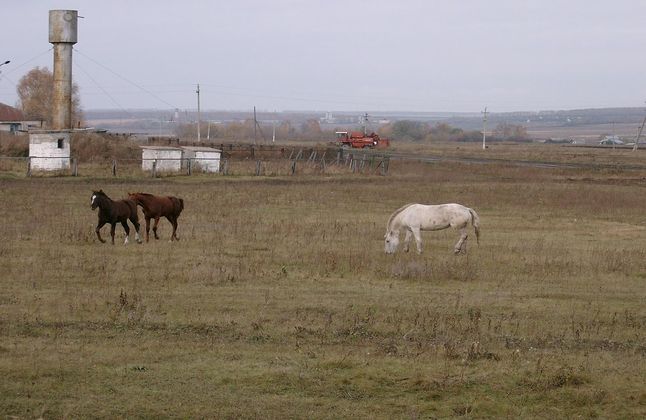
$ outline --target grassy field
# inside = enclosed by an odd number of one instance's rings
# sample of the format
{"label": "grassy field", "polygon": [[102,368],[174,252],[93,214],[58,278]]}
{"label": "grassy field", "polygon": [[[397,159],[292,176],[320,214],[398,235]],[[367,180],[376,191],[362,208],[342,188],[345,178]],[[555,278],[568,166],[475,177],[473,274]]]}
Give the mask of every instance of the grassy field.
{"label": "grassy field", "polygon": [[[0,411],[4,417],[22,417],[400,418],[495,417],[526,418],[638,418],[646,416],[646,226],[644,173],[600,170],[564,170],[485,165],[393,163],[388,177],[345,174],[284,177],[201,176],[160,178],[0,177],[0,378]],[[161,241],[123,246],[123,229],[117,227],[117,245],[100,244],[93,233],[97,215],[89,209],[91,191],[100,188],[116,200],[132,190],[181,196],[187,205],[179,221],[180,242],[169,242],[170,224],[160,221]],[[468,255],[453,256],[456,231],[424,233],[424,254],[383,254],[385,224],[392,211],[408,202],[459,202],[478,211],[483,225],[479,247],[471,234]]]}

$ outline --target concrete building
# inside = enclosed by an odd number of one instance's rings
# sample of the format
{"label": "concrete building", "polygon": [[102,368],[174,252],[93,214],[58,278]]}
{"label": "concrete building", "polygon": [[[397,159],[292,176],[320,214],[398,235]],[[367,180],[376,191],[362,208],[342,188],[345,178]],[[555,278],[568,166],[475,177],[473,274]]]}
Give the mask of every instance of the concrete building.
{"label": "concrete building", "polygon": [[156,171],[165,172],[179,172],[182,167],[183,150],[179,147],[165,146],[140,146],[142,150],[142,169],[146,171],[151,171],[153,168],[153,164],[155,164]]}
{"label": "concrete building", "polygon": [[220,169],[220,164],[221,152],[220,150],[208,147],[188,146],[183,146],[182,149],[184,153],[183,154],[186,164],[191,160],[192,170],[213,173],[218,173]]}
{"label": "concrete building", "polygon": [[53,131],[49,130],[41,132],[35,131],[30,131],[29,155],[31,160],[31,168],[35,170],[43,170],[48,171],[70,169],[70,141],[69,132],[63,131],[59,137]]}

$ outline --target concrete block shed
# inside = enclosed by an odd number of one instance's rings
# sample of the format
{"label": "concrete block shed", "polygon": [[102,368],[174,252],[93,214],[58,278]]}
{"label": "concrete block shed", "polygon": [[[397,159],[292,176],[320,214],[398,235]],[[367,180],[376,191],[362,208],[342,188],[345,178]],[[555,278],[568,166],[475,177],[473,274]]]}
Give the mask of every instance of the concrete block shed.
{"label": "concrete block shed", "polygon": [[67,131],[32,131],[29,137],[29,155],[31,159],[31,169],[48,171],[61,170],[70,168],[70,133]]}
{"label": "concrete block shed", "polygon": [[142,150],[142,169],[146,171],[151,171],[153,167],[153,163],[156,162],[156,171],[167,172],[179,172],[182,167],[183,150],[179,147],[163,146],[140,146]]}
{"label": "concrete block shed", "polygon": [[183,146],[182,148],[184,152],[184,158],[187,162],[190,158],[193,170],[214,173],[218,173],[220,168],[221,150],[215,149],[210,147],[188,146]]}

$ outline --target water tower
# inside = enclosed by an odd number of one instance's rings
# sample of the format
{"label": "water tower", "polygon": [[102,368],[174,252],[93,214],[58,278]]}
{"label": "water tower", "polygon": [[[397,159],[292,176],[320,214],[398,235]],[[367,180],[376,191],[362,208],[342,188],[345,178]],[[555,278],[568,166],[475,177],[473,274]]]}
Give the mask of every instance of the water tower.
{"label": "water tower", "polygon": [[70,168],[70,140],[72,128],[72,54],[73,46],[77,41],[77,30],[78,12],[74,10],[49,10],[49,42],[53,44],[53,75],[54,79],[52,101],[52,124],[49,130],[35,130],[29,132],[30,142],[29,153],[33,169],[48,170],[61,170]]}

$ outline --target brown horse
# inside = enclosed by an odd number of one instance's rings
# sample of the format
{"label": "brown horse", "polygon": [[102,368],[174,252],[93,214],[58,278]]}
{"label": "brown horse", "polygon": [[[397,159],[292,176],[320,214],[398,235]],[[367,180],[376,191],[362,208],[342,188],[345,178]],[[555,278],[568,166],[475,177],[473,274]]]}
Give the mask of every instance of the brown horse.
{"label": "brown horse", "polygon": [[172,196],[156,196],[149,193],[129,193],[128,198],[132,200],[142,207],[146,222],[146,241],[149,242],[150,219],[155,218],[153,229],[155,239],[159,239],[157,232],[157,228],[160,217],[166,217],[168,221],[172,224],[173,229],[171,239],[179,240],[176,234],[177,226],[177,220],[184,207],[184,203],[183,199]]}
{"label": "brown horse", "polygon": [[92,211],[99,207],[98,218],[98,223],[95,231],[98,238],[102,243],[107,242],[101,238],[100,229],[107,223],[111,223],[111,241],[114,246],[115,227],[117,223],[121,223],[126,233],[124,244],[128,244],[130,231],[127,220],[131,221],[135,228],[136,234],[136,242],[141,243],[139,232],[140,225],[138,221],[138,216],[136,203],[131,200],[125,200],[113,201],[101,190],[93,192],[91,199],[91,205]]}

